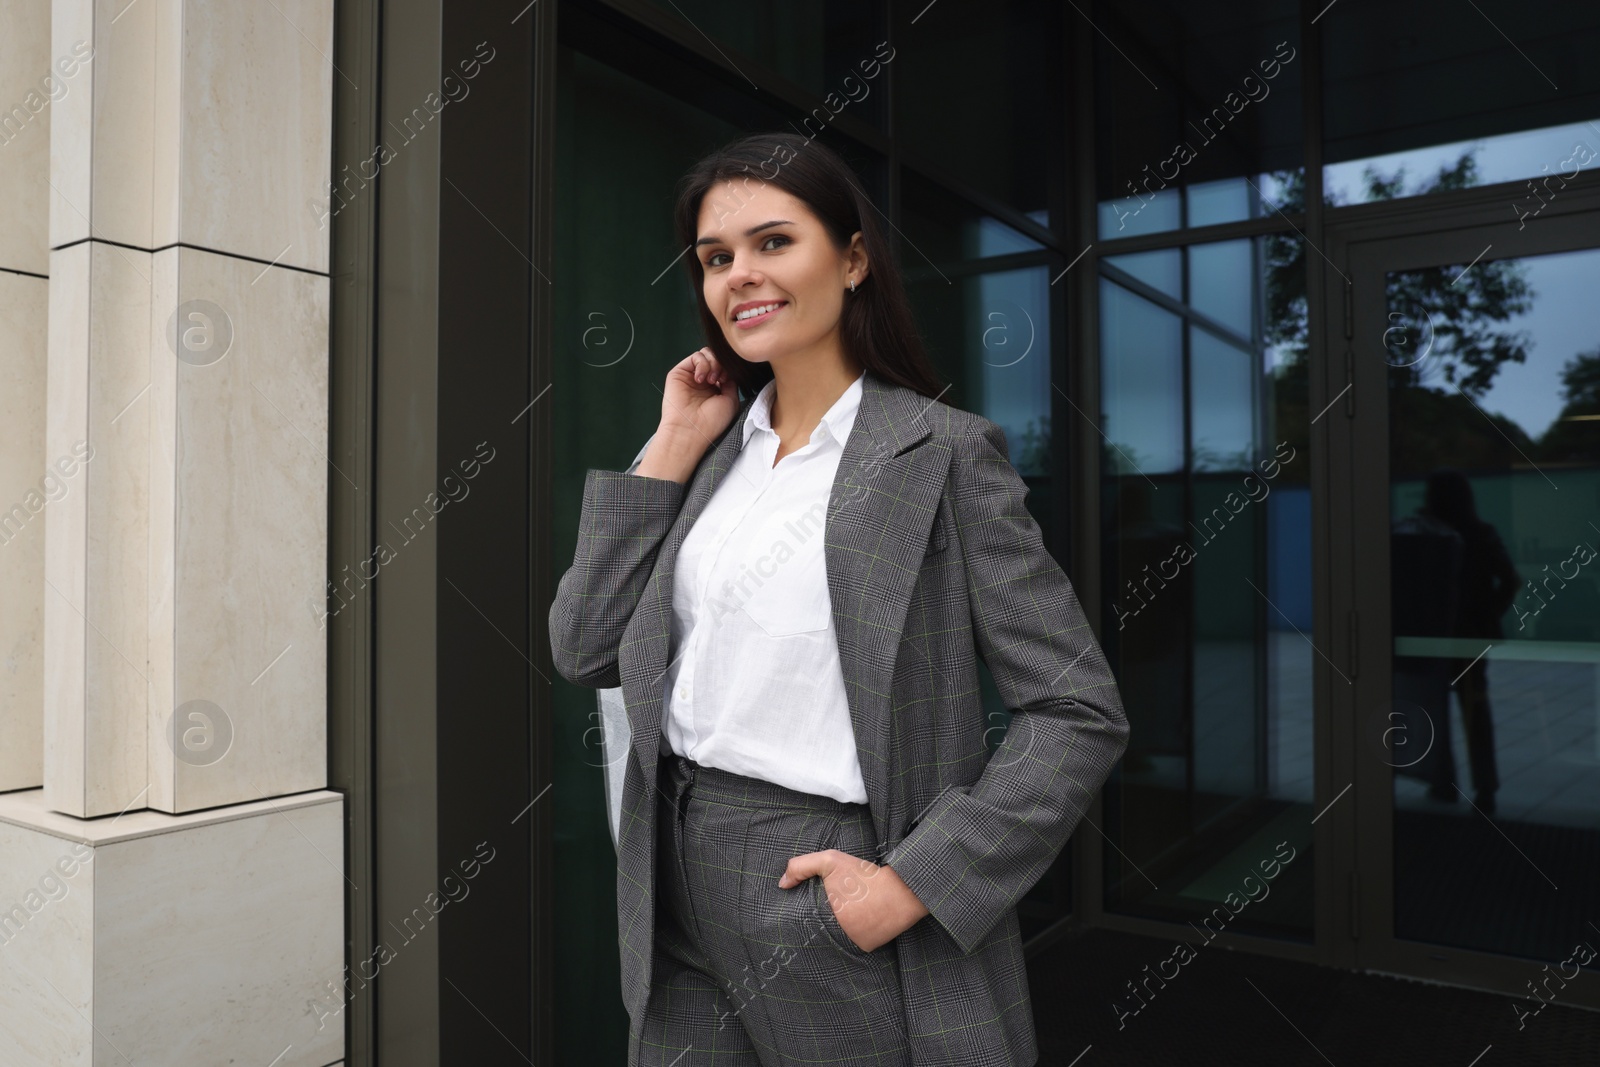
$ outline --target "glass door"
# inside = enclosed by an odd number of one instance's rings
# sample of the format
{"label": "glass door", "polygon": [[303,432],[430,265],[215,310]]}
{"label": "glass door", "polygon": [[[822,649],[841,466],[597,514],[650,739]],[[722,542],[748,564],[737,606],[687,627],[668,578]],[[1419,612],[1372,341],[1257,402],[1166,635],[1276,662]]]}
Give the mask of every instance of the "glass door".
{"label": "glass door", "polygon": [[1343,345],[1348,372],[1342,476],[1350,505],[1343,571],[1350,576],[1348,684],[1336,700],[1347,747],[1341,762],[1354,786],[1349,866],[1351,964],[1500,991],[1523,998],[1519,1018],[1549,1000],[1600,1008],[1600,982],[1572,982],[1582,968],[1600,968],[1600,549],[1600,205],[1569,191],[1533,219],[1517,216],[1485,191],[1453,212],[1374,212],[1360,225],[1333,232],[1329,307],[1347,311],[1330,339]]}

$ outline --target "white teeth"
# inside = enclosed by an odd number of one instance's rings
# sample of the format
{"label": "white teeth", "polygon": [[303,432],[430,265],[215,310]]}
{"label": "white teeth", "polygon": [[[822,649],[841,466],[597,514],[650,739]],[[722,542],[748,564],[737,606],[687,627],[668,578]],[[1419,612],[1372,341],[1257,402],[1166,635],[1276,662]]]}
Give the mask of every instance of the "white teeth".
{"label": "white teeth", "polygon": [[741,320],[746,319],[764,314],[781,306],[781,302],[753,308],[741,312],[736,315],[736,320]]}

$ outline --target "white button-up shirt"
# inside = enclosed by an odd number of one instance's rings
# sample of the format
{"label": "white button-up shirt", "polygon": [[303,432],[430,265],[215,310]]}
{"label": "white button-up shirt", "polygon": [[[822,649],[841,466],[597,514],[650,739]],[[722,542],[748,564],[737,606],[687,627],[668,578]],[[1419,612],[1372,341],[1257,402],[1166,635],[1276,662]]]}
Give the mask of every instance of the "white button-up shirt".
{"label": "white button-up shirt", "polygon": [[753,401],[742,428],[744,444],[681,545],[674,563],[672,659],[665,678],[663,728],[672,750],[706,765],[846,802],[867,803],[847,701],[827,585],[824,536],[829,494],[862,397],[863,383],[858,376],[822,418],[806,444],[773,465],[780,442],[768,419],[775,383],[769,382]]}

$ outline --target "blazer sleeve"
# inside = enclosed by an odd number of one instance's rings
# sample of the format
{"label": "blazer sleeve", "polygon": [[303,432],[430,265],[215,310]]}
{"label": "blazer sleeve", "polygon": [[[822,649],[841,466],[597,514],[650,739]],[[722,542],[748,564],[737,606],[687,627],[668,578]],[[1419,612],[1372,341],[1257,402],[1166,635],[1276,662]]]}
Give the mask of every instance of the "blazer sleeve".
{"label": "blazer sleeve", "polygon": [[553,666],[566,680],[595,689],[619,687],[618,648],[624,631],[644,591],[661,542],[678,515],[687,488],[684,483],[617,471],[591,469],[587,470],[574,562],[561,578],[548,617]]}
{"label": "blazer sleeve", "polygon": [[1010,462],[1003,430],[979,415],[972,434],[959,440],[952,467],[953,502],[976,643],[1012,716],[1008,731],[975,783],[949,786],[930,803],[912,829],[882,860],[915,894],[964,953],[971,953],[1018,899],[1038,881],[1056,858],[1128,744],[1129,727],[1114,676],[1065,574],[1046,549],[1040,529],[1023,503],[1029,490]]}

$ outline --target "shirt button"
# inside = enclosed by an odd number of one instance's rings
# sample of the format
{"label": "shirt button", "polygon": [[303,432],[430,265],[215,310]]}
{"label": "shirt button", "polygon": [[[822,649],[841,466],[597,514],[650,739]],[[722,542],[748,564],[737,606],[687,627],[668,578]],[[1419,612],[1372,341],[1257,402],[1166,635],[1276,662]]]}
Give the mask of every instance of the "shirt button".
{"label": "shirt button", "polygon": [[676,696],[680,699],[688,699],[688,692],[685,686],[678,686],[676,692]]}

